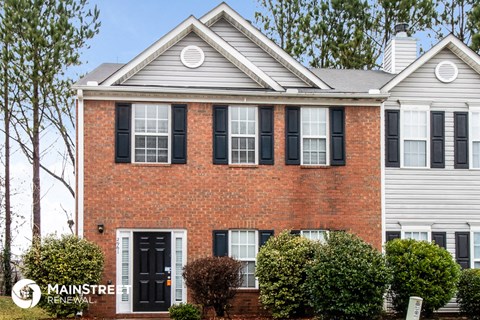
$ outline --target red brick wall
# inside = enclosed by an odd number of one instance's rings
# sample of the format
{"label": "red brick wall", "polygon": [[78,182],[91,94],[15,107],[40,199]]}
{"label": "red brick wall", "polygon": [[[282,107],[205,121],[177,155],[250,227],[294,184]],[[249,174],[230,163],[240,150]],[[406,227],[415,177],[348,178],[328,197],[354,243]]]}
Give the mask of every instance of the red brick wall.
{"label": "red brick wall", "polygon": [[[347,166],[312,168],[284,165],[284,106],[275,106],[275,165],[263,165],[245,168],[212,164],[212,108],[210,104],[191,103],[188,107],[188,163],[183,165],[114,164],[114,125],[115,103],[111,101],[85,101],[85,219],[84,230],[86,238],[95,241],[103,248],[106,255],[104,282],[110,280],[115,284],[115,233],[117,228],[156,228],[161,229],[180,228],[188,230],[188,261],[212,254],[212,230],[236,228],[272,229],[277,233],[284,229],[332,229],[349,230],[381,249],[380,111],[378,107],[346,107],[346,142]],[[115,296],[104,296],[105,303],[92,305],[96,316],[112,316],[115,312]],[[105,224],[105,232],[101,235],[97,231],[97,224]]]}

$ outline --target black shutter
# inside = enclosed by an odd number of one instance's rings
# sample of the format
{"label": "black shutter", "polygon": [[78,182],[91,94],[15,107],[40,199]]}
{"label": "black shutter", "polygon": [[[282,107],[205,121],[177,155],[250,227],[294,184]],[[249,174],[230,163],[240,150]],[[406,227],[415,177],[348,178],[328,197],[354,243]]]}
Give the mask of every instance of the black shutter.
{"label": "black shutter", "polygon": [[345,156],[345,113],[344,108],[330,108],[330,130],[331,138],[330,142],[331,152],[331,160],[330,164],[333,166],[341,166],[345,165],[346,161]]}
{"label": "black shutter", "polygon": [[228,106],[214,106],[213,109],[213,164],[228,164]]}
{"label": "black shutter", "polygon": [[260,247],[264,245],[268,240],[270,237],[274,235],[274,230],[260,230],[259,233],[259,245]]}
{"label": "black shutter", "polygon": [[213,255],[218,257],[227,256],[228,256],[228,230],[214,230],[213,233]]}
{"label": "black shutter", "polygon": [[457,232],[456,231],[455,236],[456,259],[456,260],[459,265],[464,269],[470,268],[470,233],[468,232]]}
{"label": "black shutter", "polygon": [[433,241],[439,246],[446,249],[446,232],[432,232],[432,241]]}
{"label": "black shutter", "polygon": [[292,230],[291,229],[290,234],[295,235],[301,236],[299,235],[301,234],[300,230]]}
{"label": "black shutter", "polygon": [[400,167],[400,110],[386,110],[385,113],[385,167]]}
{"label": "black shutter", "polygon": [[445,112],[441,111],[432,111],[431,114],[431,168],[445,168]]}
{"label": "black shutter", "polygon": [[386,242],[388,242],[395,239],[400,239],[401,237],[401,232],[399,231],[387,231],[386,234]]}
{"label": "black shutter", "polygon": [[176,164],[185,164],[187,160],[187,106],[183,104],[184,105],[172,105],[172,144],[171,163]]}
{"label": "black shutter", "polygon": [[295,165],[300,164],[300,107],[286,107],[285,112],[285,131],[286,135],[285,142],[286,149],[285,154],[286,160],[286,164]]}
{"label": "black shutter", "polygon": [[260,125],[259,127],[260,137],[259,146],[260,151],[259,158],[259,164],[272,165],[274,164],[274,134],[273,107],[259,107],[259,121]]}
{"label": "black shutter", "polygon": [[454,112],[454,167],[457,169],[469,169],[468,152],[468,112]]}
{"label": "black shutter", "polygon": [[116,103],[115,122],[115,163],[130,163],[131,161],[131,104],[127,103]]}

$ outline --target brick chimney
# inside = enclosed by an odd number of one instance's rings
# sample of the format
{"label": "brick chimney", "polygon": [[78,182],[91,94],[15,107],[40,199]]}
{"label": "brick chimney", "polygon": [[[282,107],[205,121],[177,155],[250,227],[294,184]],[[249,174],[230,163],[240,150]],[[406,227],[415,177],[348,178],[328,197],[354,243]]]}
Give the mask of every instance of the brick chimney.
{"label": "brick chimney", "polygon": [[417,40],[408,36],[407,32],[408,28],[408,24],[404,23],[398,23],[395,27],[394,35],[388,42],[385,49],[383,63],[383,70],[390,73],[398,74],[414,61],[417,59]]}

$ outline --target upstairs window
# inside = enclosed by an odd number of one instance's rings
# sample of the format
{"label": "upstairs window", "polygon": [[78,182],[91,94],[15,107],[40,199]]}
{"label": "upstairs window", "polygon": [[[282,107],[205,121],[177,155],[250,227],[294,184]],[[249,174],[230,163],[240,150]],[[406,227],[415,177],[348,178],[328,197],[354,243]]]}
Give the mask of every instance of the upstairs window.
{"label": "upstairs window", "polygon": [[302,159],[301,163],[305,165],[327,165],[327,159],[327,108],[321,108],[301,107],[301,153]]}
{"label": "upstairs window", "polygon": [[419,241],[431,241],[431,227],[413,226],[412,227],[408,227],[402,228],[402,239],[411,239]]}
{"label": "upstairs window", "polygon": [[425,109],[406,109],[408,110],[403,110],[401,120],[402,124],[402,131],[403,163],[403,167],[410,167],[423,168],[427,167],[428,152],[429,126],[428,111]]}
{"label": "upstairs window", "polygon": [[134,129],[134,158],[135,162],[156,163],[169,163],[170,150],[170,105],[144,104],[133,104],[133,113],[134,117],[133,121]]}
{"label": "upstairs window", "polygon": [[230,164],[254,164],[258,163],[257,158],[257,108],[255,107],[231,106],[229,109],[230,125]]}
{"label": "upstairs window", "polygon": [[471,112],[470,120],[470,124],[471,150],[472,150],[471,157],[471,167],[475,169],[480,169],[480,109],[477,109]]}

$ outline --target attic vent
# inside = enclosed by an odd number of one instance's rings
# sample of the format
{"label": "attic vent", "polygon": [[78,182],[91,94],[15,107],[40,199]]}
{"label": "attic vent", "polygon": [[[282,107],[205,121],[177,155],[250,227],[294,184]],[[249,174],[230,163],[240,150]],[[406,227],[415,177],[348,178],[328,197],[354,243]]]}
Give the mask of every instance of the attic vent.
{"label": "attic vent", "polygon": [[449,83],[453,81],[457,78],[458,74],[458,69],[457,67],[453,62],[449,61],[442,61],[436,66],[435,70],[435,74],[438,80],[445,83]]}
{"label": "attic vent", "polygon": [[195,46],[191,45],[184,48],[181,53],[180,57],[182,62],[186,67],[191,68],[197,68],[201,66],[203,64],[205,56],[203,50],[197,46]]}

